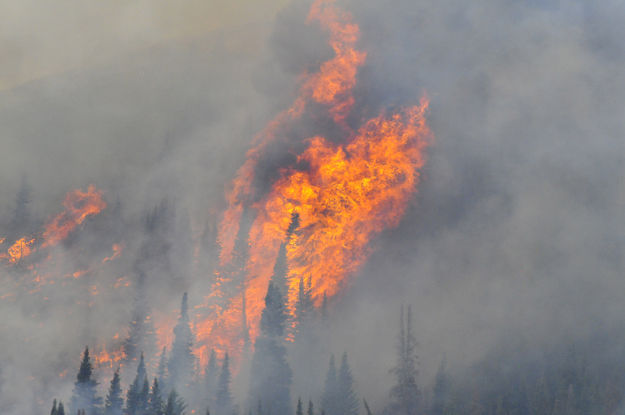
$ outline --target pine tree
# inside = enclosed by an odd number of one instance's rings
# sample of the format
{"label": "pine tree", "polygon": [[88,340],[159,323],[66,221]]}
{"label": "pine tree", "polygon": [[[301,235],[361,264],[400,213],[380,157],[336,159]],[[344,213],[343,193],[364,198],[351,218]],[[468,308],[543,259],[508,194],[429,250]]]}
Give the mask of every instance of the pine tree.
{"label": "pine tree", "polygon": [[217,415],[227,415],[232,411],[233,403],[232,395],[230,390],[231,378],[231,374],[229,366],[229,358],[228,353],[226,353],[223,360],[218,382],[216,394],[216,399],[215,403]]}
{"label": "pine tree", "polygon": [[84,408],[90,415],[96,412],[101,404],[102,399],[96,396],[97,390],[97,382],[92,377],[92,365],[89,353],[88,347],[86,347],[83,356],[75,384],[70,406],[73,412]]}
{"label": "pine tree", "polygon": [[167,347],[163,346],[162,350],[157,369],[157,378],[161,386],[165,385],[166,384],[167,370]]}
{"label": "pine tree", "polygon": [[63,403],[60,400],[59,403],[57,410],[56,415],[65,415],[65,411]]}
{"label": "pine tree", "polygon": [[303,410],[301,398],[298,398],[297,404],[296,415],[303,415]]}
{"label": "pine tree", "polygon": [[144,357],[143,353],[141,353],[139,363],[137,367],[137,373],[133,382],[130,386],[127,392],[126,409],[126,415],[141,415],[146,405],[145,387],[145,383],[147,380],[147,374],[145,366]]}
{"label": "pine tree", "polygon": [[282,297],[280,290],[270,281],[265,300],[265,305],[261,317],[261,335],[257,338],[251,367],[250,394],[250,402],[261,401],[263,406],[274,415],[291,415],[290,392],[290,386],[292,378],[292,371],[286,359],[286,350],[284,343],[285,324],[287,317]]}
{"label": "pine tree", "polygon": [[122,391],[120,383],[119,368],[114,373],[113,379],[111,380],[109,390],[105,400],[105,415],[121,415],[123,407],[123,400]]}
{"label": "pine tree", "polygon": [[157,378],[154,378],[151,390],[149,395],[148,402],[148,415],[163,415],[163,406],[164,406],[159,385]]}
{"label": "pine tree", "polygon": [[308,405],[307,415],[314,415],[314,411],[313,404],[311,400],[309,400]]}
{"label": "pine tree", "polygon": [[332,355],[330,359],[328,370],[326,376],[322,398],[322,410],[329,415],[342,415],[339,413],[338,398],[338,382],[334,355]]}
{"label": "pine tree", "polygon": [[444,415],[449,407],[451,398],[451,390],[449,377],[446,372],[446,368],[445,359],[443,359],[440,364],[439,368],[436,375],[433,391],[432,405],[430,411],[432,415]]}
{"label": "pine tree", "polygon": [[51,410],[50,415],[56,415],[57,413],[57,401],[55,398],[53,401],[53,405]]}
{"label": "pine tree", "polygon": [[131,320],[128,330],[128,337],[124,340],[123,347],[125,356],[124,360],[126,364],[137,359],[140,353],[145,351],[150,357],[155,350],[155,330],[150,317],[150,308],[148,302],[146,291],[145,274],[139,271],[133,302],[133,308]]}
{"label": "pine tree", "polygon": [[217,357],[214,349],[212,349],[209,358],[207,365],[205,369],[204,378],[204,389],[203,393],[205,397],[204,401],[205,405],[209,407],[213,406],[215,399],[218,376]]}
{"label": "pine tree", "polygon": [[184,293],[182,299],[179,319],[177,324],[174,329],[174,339],[170,358],[168,364],[169,381],[168,382],[170,387],[182,387],[186,389],[193,376],[193,370],[195,363],[195,359],[192,352],[193,336],[191,331],[188,313],[188,300],[187,293]]}
{"label": "pine tree", "polygon": [[165,407],[164,415],[183,415],[185,410],[186,406],[183,399],[179,396],[175,389],[172,389],[168,397]]}
{"label": "pine tree", "polygon": [[394,414],[401,415],[414,415],[419,411],[420,392],[416,382],[418,373],[417,369],[416,340],[412,331],[411,312],[410,306],[408,306],[405,320],[404,317],[404,308],[402,305],[400,313],[400,332],[398,336],[396,366],[390,371],[395,377],[395,384],[390,391],[391,401],[390,409]]}
{"label": "pine tree", "polygon": [[338,384],[338,388],[339,414],[344,415],[358,415],[359,411],[359,402],[354,391],[353,386],[354,381],[347,359],[347,353],[343,353],[341,364],[337,378]]}

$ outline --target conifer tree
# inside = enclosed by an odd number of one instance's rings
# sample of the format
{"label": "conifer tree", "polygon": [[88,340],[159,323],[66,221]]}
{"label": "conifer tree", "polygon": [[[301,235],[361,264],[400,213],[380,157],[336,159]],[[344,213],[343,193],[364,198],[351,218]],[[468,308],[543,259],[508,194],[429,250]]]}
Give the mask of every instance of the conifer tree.
{"label": "conifer tree", "polygon": [[183,415],[185,410],[186,406],[183,399],[179,396],[175,389],[172,389],[168,397],[165,407],[164,415]]}
{"label": "conifer tree", "polygon": [[56,415],[65,415],[65,411],[63,403],[60,400],[59,403],[57,410]]}
{"label": "conifer tree", "polygon": [[149,395],[148,402],[148,415],[163,415],[164,410],[163,406],[164,406],[163,402],[160,388],[159,383],[157,378],[154,378],[151,390]]}
{"label": "conifer tree", "polygon": [[53,405],[51,410],[50,415],[56,415],[57,413],[57,401],[55,398],[53,401]]}
{"label": "conifer tree", "polygon": [[209,358],[204,374],[204,389],[203,394],[205,398],[204,403],[208,408],[214,405],[216,393],[217,383],[219,373],[218,372],[217,359],[216,354],[214,349],[212,349]]}
{"label": "conifer tree", "polygon": [[147,379],[147,374],[145,366],[144,357],[143,353],[141,353],[139,363],[137,367],[137,373],[133,382],[130,386],[127,392],[126,409],[126,415],[141,415],[143,410],[144,410],[147,397],[145,395],[145,382]]}
{"label": "conifer tree", "polygon": [[322,398],[322,410],[329,415],[342,415],[339,413],[338,396],[338,382],[334,355],[332,355],[330,359],[328,370],[326,376]]}
{"label": "conifer tree", "polygon": [[435,382],[433,390],[432,405],[430,411],[432,415],[444,415],[449,407],[450,406],[451,394],[449,377],[446,372],[445,358],[443,359],[436,374]]}
{"label": "conifer tree", "polygon": [[231,374],[229,364],[229,358],[228,353],[226,353],[223,360],[217,387],[215,405],[217,415],[227,415],[232,411],[233,403],[232,395],[230,390],[231,378]]}
{"label": "conifer tree", "polygon": [[307,415],[314,415],[314,411],[313,404],[311,400],[309,400],[308,405]]}
{"label": "conifer tree", "polygon": [[121,415],[123,407],[123,400],[122,391],[120,383],[119,368],[114,373],[114,375],[110,383],[110,386],[105,401],[105,415]]}
{"label": "conifer tree", "polygon": [[419,411],[420,397],[420,393],[417,383],[418,369],[417,371],[416,339],[412,330],[411,309],[408,305],[404,318],[404,307],[402,306],[400,312],[400,330],[397,341],[397,349],[396,366],[390,371],[395,377],[395,384],[392,388],[390,394],[391,398],[390,411],[398,415],[414,415]]}
{"label": "conifer tree", "polygon": [[296,411],[296,415],[303,415],[303,408],[301,398],[298,398]]}
{"label": "conifer tree", "polygon": [[193,336],[191,331],[188,313],[188,297],[186,292],[182,298],[179,320],[174,329],[174,340],[172,346],[171,355],[168,364],[168,368],[169,378],[168,383],[170,387],[186,388],[192,378],[195,359],[192,352]]}
{"label": "conifer tree", "polygon": [[72,411],[76,411],[82,409],[88,411],[89,415],[96,413],[101,403],[102,399],[96,396],[97,390],[97,383],[92,376],[92,365],[89,353],[88,347],[86,347],[83,356],[75,384],[70,406]]}
{"label": "conifer tree", "polygon": [[265,300],[265,305],[261,317],[261,335],[257,338],[251,367],[250,394],[250,402],[261,401],[264,408],[270,411],[272,415],[284,415],[291,414],[290,391],[290,386],[292,378],[292,371],[286,359],[286,349],[284,345],[285,324],[287,316],[280,290],[270,281]]}
{"label": "conifer tree", "polygon": [[162,388],[165,384],[166,382],[167,372],[166,374],[167,368],[167,347],[163,346],[161,354],[157,368],[157,378]]}
{"label": "conifer tree", "polygon": [[139,270],[133,301],[133,309],[131,319],[128,330],[128,337],[124,340],[123,347],[125,356],[124,360],[126,364],[137,359],[140,353],[144,352],[151,356],[155,347],[155,330],[150,317],[150,308],[148,302],[146,291],[145,274]]}
{"label": "conifer tree", "polygon": [[359,402],[354,391],[353,386],[354,381],[347,359],[347,353],[344,353],[342,357],[341,364],[337,378],[338,384],[338,395],[339,413],[342,415],[358,415],[359,411]]}

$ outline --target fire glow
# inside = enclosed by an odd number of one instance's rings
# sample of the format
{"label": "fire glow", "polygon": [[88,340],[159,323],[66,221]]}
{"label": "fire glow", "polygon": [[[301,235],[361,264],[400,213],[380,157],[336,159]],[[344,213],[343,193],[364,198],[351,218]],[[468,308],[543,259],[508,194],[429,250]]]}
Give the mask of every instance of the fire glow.
{"label": "fire glow", "polygon": [[[305,76],[298,96],[290,108],[278,115],[255,139],[226,196],[228,205],[219,228],[220,258],[221,269],[227,269],[235,256],[235,243],[244,211],[251,210],[255,215],[247,240],[248,254],[244,270],[245,278],[237,293],[227,298],[221,287],[228,276],[218,270],[217,280],[207,301],[213,303],[213,314],[197,321],[198,355],[204,356],[209,345],[220,351],[236,352],[243,343],[241,324],[246,321],[252,341],[257,336],[266,291],[282,243],[287,242],[288,288],[287,298],[289,310],[293,310],[300,278],[310,284],[314,303],[320,307],[324,295],[335,296],[348,285],[349,280],[368,257],[372,238],[386,228],[397,226],[419,182],[420,170],[425,162],[424,151],[433,138],[425,117],[429,101],[423,97],[418,105],[389,114],[384,113],[365,122],[355,131],[345,122],[355,102],[352,91],[356,84],[358,68],[365,63],[366,53],[355,49],[359,39],[359,29],[348,13],[337,8],[332,0],[315,0],[308,16],[309,22],[318,22],[329,35],[329,43],[336,56],[320,65],[319,71]],[[307,139],[307,149],[297,156],[297,165],[281,169],[279,178],[267,193],[259,197],[254,192],[254,170],[272,142],[289,139],[280,134],[300,118],[311,104],[320,105],[344,134],[344,144],[333,144],[320,135]],[[286,242],[286,235],[293,213],[299,216],[298,230]]]}

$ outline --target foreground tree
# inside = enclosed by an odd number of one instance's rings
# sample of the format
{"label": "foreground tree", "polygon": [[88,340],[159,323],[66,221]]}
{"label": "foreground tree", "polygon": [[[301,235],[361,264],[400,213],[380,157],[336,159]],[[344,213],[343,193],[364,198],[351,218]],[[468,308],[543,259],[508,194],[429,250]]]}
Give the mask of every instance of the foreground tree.
{"label": "foreground tree", "polygon": [[255,402],[260,402],[266,411],[270,411],[272,415],[291,415],[290,388],[292,377],[292,371],[286,359],[286,349],[283,343],[287,316],[282,296],[277,286],[270,281],[265,299],[265,305],[261,318],[261,334],[257,339],[251,369],[250,396],[249,402],[250,406]]}
{"label": "foreground tree", "polygon": [[121,415],[123,407],[124,399],[123,401],[122,391],[120,383],[119,368],[114,373],[113,379],[111,380],[109,389],[105,401],[105,415]]}
{"label": "foreground tree", "polygon": [[354,390],[354,382],[352,373],[347,360],[347,353],[343,353],[342,360],[337,379],[338,383],[338,398],[339,413],[342,415],[358,415],[359,411],[359,402]]}
{"label": "foreground tree", "polygon": [[165,406],[164,415],[184,415],[186,407],[184,401],[173,388],[169,395]]}
{"label": "foreground tree", "polygon": [[97,393],[97,382],[92,378],[93,373],[91,360],[89,354],[89,350],[86,346],[83,356],[75,384],[70,404],[70,408],[73,413],[79,410],[85,410],[89,415],[96,414],[100,407],[102,399],[96,395]]}
{"label": "foreground tree", "polygon": [[403,305],[400,310],[400,330],[397,340],[397,348],[396,365],[391,371],[395,378],[395,384],[390,391],[391,403],[388,409],[391,413],[399,415],[416,415],[419,409],[420,399],[420,393],[417,383],[417,375],[418,375],[416,350],[417,344],[416,339],[413,333],[411,317],[411,309],[409,305],[405,313]]}
{"label": "foreground tree", "polygon": [[137,368],[137,372],[134,381],[130,386],[127,393],[126,408],[126,415],[141,415],[147,410],[148,392],[149,386],[147,383],[147,374],[145,365],[143,352],[140,356],[140,360]]}

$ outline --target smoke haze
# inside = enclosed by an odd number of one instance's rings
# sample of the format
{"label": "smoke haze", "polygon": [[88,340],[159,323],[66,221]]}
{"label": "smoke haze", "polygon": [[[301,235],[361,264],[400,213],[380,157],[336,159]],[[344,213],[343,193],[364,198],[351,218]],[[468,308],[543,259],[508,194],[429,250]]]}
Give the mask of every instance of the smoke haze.
{"label": "smoke haze", "polygon": [[[424,91],[430,99],[428,122],[437,140],[428,153],[418,193],[398,227],[384,232],[373,241],[374,251],[347,289],[329,304],[333,319],[327,354],[348,351],[359,394],[376,403],[385,401],[401,303],[412,304],[421,365],[419,383],[428,384],[444,355],[452,371],[463,372],[496,348],[511,348],[514,354],[533,353],[571,341],[611,333],[610,342],[588,346],[605,357],[623,345],[625,274],[625,84],[620,80],[625,69],[625,6],[616,0],[590,4],[580,1],[524,2],[500,1],[347,0],[339,2],[361,28],[360,49],[368,53],[354,90],[355,106],[347,122],[357,124],[383,111],[416,104]],[[107,3],[70,1],[48,5],[22,1],[0,0],[0,57],[0,230],[0,237],[37,232],[52,217],[62,211],[66,192],[92,184],[102,190],[108,207],[49,253],[53,259],[37,271],[56,282],[42,285],[30,282],[31,270],[0,265],[0,412],[10,414],[36,413],[56,396],[69,397],[82,348],[110,343],[130,322],[137,269],[148,274],[147,291],[158,321],[175,321],[182,293],[188,290],[190,307],[199,306],[212,283],[216,254],[216,226],[225,207],[224,190],[244,160],[253,136],[294,99],[300,74],[313,71],[333,54],[321,29],[305,23],[310,1],[212,1]],[[16,195],[26,183],[31,217],[23,229],[14,228]],[[258,187],[265,190],[273,168],[290,160],[277,148]],[[115,243],[124,245],[120,258],[103,263]],[[150,213],[159,218],[155,231],[145,224]],[[92,270],[82,278],[64,277],[84,268]]]}

